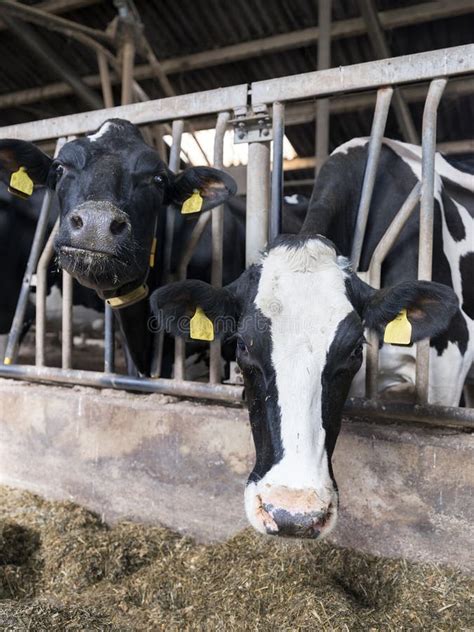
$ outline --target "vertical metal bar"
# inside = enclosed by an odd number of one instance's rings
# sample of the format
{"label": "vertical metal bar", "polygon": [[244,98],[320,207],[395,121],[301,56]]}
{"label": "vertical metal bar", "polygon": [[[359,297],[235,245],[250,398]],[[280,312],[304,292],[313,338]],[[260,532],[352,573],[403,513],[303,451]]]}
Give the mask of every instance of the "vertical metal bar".
{"label": "vertical metal bar", "polygon": [[[174,211],[168,207],[166,214],[166,222],[163,263],[163,278],[166,283],[169,280],[174,230]],[[181,143],[184,126],[184,120],[174,120],[172,126],[172,143],[170,151],[169,164],[169,168],[174,172],[179,171],[180,161]],[[151,373],[152,377],[160,377],[163,355],[164,333],[162,332],[154,336],[154,348]],[[175,343],[179,347],[182,341],[176,337]],[[175,359],[177,353],[175,345]],[[183,374],[184,372],[184,360],[183,362]]]}
{"label": "vertical metal bar", "polygon": [[271,187],[271,207],[269,221],[269,233],[268,238],[270,243],[281,231],[282,213],[283,185],[283,145],[285,130],[285,107],[283,103],[275,102],[272,109],[273,127],[273,157]]}
{"label": "vertical metal bar", "polygon": [[[47,190],[44,197],[37,224],[19,296],[7,343],[4,359],[4,364],[11,364],[15,362],[18,354],[19,342],[23,327],[24,319],[29,297],[32,279],[34,273],[37,267],[47,229],[49,216],[53,194],[51,190]],[[54,156],[56,156],[66,141],[66,138],[62,137],[57,140]]]}
{"label": "vertical metal bar", "polygon": [[354,271],[358,270],[372,196],[377,170],[379,157],[393,90],[390,86],[378,90],[376,103],[369,144],[367,161],[362,188],[351,255],[351,260]]}
{"label": "vertical metal bar", "polygon": [[[317,66],[318,70],[323,70],[331,67],[331,0],[319,0],[318,5],[318,55]],[[316,173],[328,156],[329,148],[329,126],[330,118],[329,99],[318,99],[316,103],[316,165],[315,169]]]}
{"label": "vertical metal bar", "polygon": [[[442,78],[431,81],[425,104],[422,127],[422,178],[420,212],[419,252],[418,265],[418,280],[431,280],[432,272],[433,242],[433,221],[435,168],[436,134],[437,114],[439,103],[447,83],[447,79]],[[419,403],[427,402],[429,389],[429,357],[430,349],[429,340],[424,340],[417,343],[416,372],[416,382],[417,398]]]}
{"label": "vertical metal bar", "polygon": [[132,37],[128,36],[124,43],[122,50],[122,80],[121,103],[123,105],[132,103],[133,91],[133,76],[135,52],[135,44]]}
{"label": "vertical metal bar", "polygon": [[[223,243],[224,221],[224,206],[220,205],[212,210],[211,226],[212,242],[212,255],[211,284],[215,287],[221,287],[223,278]],[[214,142],[214,167],[221,169],[224,163],[224,138],[230,116],[230,112],[220,112],[217,119]],[[209,379],[211,384],[220,383],[222,378],[221,359],[221,345],[219,339],[210,343],[210,372]]]}
{"label": "vertical metal bar", "polygon": [[48,266],[54,253],[54,240],[59,229],[59,218],[58,218],[51,232],[37,266],[36,279],[36,320],[35,343],[35,362],[36,366],[45,366],[45,344],[46,322],[47,275]]}
{"label": "vertical metal bar", "polygon": [[[373,254],[369,268],[369,282],[372,287],[379,289],[381,285],[381,267],[388,253],[393,246],[404,226],[414,211],[420,196],[421,184],[417,182],[395,217],[379,242]],[[377,395],[377,384],[379,349],[379,342],[377,334],[370,330],[367,335],[366,360],[366,396],[374,399]]]}
{"label": "vertical metal bar", "polygon": [[247,267],[257,261],[267,242],[268,234],[269,190],[270,147],[268,142],[254,142],[249,144],[247,174],[247,201],[246,224],[246,263]]}
{"label": "vertical metal bar", "polygon": [[62,275],[62,368],[67,369],[72,368],[72,316],[73,312],[72,308],[73,288],[73,278],[70,274],[63,270]]}
{"label": "vertical metal bar", "polygon": [[105,302],[104,329],[105,334],[104,337],[104,372],[109,373],[115,373],[115,344],[114,335],[115,331],[114,320],[114,314],[112,308]]}
{"label": "vertical metal bar", "polygon": [[104,54],[100,50],[97,54],[97,58],[100,78],[101,84],[102,94],[105,108],[110,108],[114,106],[113,94],[109,68],[107,60]]}

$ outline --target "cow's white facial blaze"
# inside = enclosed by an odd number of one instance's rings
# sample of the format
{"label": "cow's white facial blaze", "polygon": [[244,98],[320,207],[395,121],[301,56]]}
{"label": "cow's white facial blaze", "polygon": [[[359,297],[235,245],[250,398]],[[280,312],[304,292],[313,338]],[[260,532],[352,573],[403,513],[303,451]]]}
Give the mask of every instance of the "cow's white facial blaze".
{"label": "cow's white facial blaze", "polygon": [[283,456],[257,483],[249,483],[246,493],[246,507],[250,521],[259,531],[271,532],[272,512],[271,508],[283,503],[286,510],[295,515],[309,512],[326,514],[330,508],[330,515],[322,533],[326,534],[335,523],[337,496],[329,470],[329,463],[325,444],[326,438],[321,409],[323,389],[321,379],[326,361],[326,357],[339,325],[353,308],[346,294],[343,270],[339,264],[334,249],[322,240],[316,238],[305,241],[296,247],[278,246],[270,250],[263,261],[255,305],[270,322],[272,346],[271,359],[275,374],[276,390],[280,412],[280,432]]}

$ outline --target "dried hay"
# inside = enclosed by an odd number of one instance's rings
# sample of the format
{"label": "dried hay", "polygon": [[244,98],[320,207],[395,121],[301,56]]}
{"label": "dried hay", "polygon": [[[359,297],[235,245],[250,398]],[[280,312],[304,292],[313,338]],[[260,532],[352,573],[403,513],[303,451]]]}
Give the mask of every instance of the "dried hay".
{"label": "dried hay", "polygon": [[0,487],[0,630],[7,632],[77,631],[206,630],[335,630],[348,632],[390,630],[471,630],[474,626],[472,615],[472,581],[457,571],[433,565],[412,564],[402,560],[382,559],[322,543],[280,541],[261,537],[248,529],[225,543],[207,546],[199,545],[166,529],[126,523],[109,528],[94,514],[74,504],[48,502],[30,493]]}

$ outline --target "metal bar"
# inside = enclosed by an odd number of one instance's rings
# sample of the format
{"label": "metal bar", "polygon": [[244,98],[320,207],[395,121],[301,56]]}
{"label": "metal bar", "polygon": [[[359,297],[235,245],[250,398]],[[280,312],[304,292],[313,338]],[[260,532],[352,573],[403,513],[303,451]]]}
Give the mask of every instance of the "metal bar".
{"label": "metal bar", "polygon": [[45,40],[27,24],[16,20],[4,14],[3,19],[9,29],[22,44],[30,50],[34,57],[35,61],[46,66],[60,78],[67,82],[88,109],[98,109],[102,107],[102,102],[95,92],[88,87],[81,79],[74,70],[61,56],[57,55]]}
{"label": "metal bar", "polygon": [[352,417],[374,418],[378,421],[385,420],[401,423],[420,423],[424,425],[444,428],[448,427],[464,431],[474,432],[474,409],[455,407],[450,407],[430,405],[414,405],[409,403],[387,402],[380,402],[358,398],[351,398],[346,402],[343,414]]}
{"label": "metal bar", "polygon": [[35,362],[36,366],[44,366],[45,362],[45,344],[46,322],[47,275],[48,266],[54,254],[54,241],[59,228],[59,217],[52,230],[41,255],[38,262],[36,276],[36,315],[35,348]]}
{"label": "metal bar", "polygon": [[[172,248],[174,231],[174,211],[168,208],[166,212],[166,223],[163,262],[163,273],[162,277],[164,282],[168,282],[170,277]],[[175,172],[179,171],[181,143],[184,126],[184,120],[174,120],[172,126],[172,142],[168,165],[171,171]],[[164,332],[160,332],[154,336],[154,347],[151,370],[151,377],[158,378],[161,372],[163,356]]]}
{"label": "metal bar", "polygon": [[[224,223],[224,206],[221,205],[211,210],[212,217],[211,224],[212,246],[211,284],[215,287],[222,287],[223,277],[223,245]],[[214,167],[218,169],[222,169],[224,164],[224,138],[230,118],[230,112],[220,112],[217,118],[214,142],[214,154],[213,159]],[[211,384],[217,384],[221,382],[222,376],[221,347],[220,340],[215,339],[210,345],[210,367],[209,380]]]}
{"label": "metal bar", "polygon": [[72,316],[73,312],[72,308],[73,292],[73,277],[64,270],[62,272],[62,369],[70,369],[72,361],[72,345],[73,341],[72,322]]}
{"label": "metal bar", "polygon": [[268,142],[255,142],[249,144],[248,153],[247,180],[246,239],[246,263],[247,267],[259,260],[260,253],[265,247],[268,237],[269,190],[270,147]]}
{"label": "metal bar", "polygon": [[373,89],[394,84],[401,84],[429,80],[437,76],[452,76],[474,72],[474,43],[460,46],[353,65],[342,67],[256,82],[252,83],[252,106],[272,103],[276,101],[287,101],[340,94],[348,91]]}
{"label": "metal bar", "polygon": [[[374,288],[379,289],[381,285],[381,267],[388,253],[393,246],[406,223],[414,211],[420,197],[421,183],[417,182],[382,237],[373,253],[369,267],[369,284]],[[367,334],[366,361],[366,396],[370,398],[375,398],[378,392],[377,385],[379,350],[379,339],[375,332],[369,331]]]}
{"label": "metal bar", "polygon": [[0,376],[31,381],[39,381],[49,383],[90,386],[100,388],[111,388],[129,391],[168,394],[183,397],[194,397],[232,403],[243,402],[243,387],[219,384],[211,385],[207,383],[164,379],[136,378],[122,375],[70,369],[66,370],[55,368],[24,365],[15,365],[13,366],[0,366]]}
{"label": "metal bar", "polygon": [[107,59],[102,52],[97,52],[97,58],[99,71],[101,90],[102,88],[102,96],[105,108],[112,108],[114,105],[113,93],[112,88],[112,83]]}
{"label": "metal bar", "polygon": [[[435,169],[436,135],[437,113],[439,104],[447,82],[445,78],[432,80],[428,93],[423,114],[422,133],[422,180],[420,210],[419,246],[418,263],[418,280],[431,280],[432,272],[433,240],[433,216]],[[430,349],[429,340],[424,340],[417,343],[416,372],[416,386],[418,402],[423,403],[428,401],[429,383],[429,359]]]}
{"label": "metal bar", "polygon": [[271,206],[269,220],[269,226],[268,239],[270,243],[277,235],[281,233],[282,213],[283,185],[283,146],[285,130],[285,108],[284,104],[278,102],[273,104],[272,112],[273,132],[273,159],[271,181]]}
{"label": "metal bar", "polygon": [[[380,59],[386,59],[392,56],[383,28],[381,24],[374,0],[359,0],[358,4],[362,15],[367,27],[368,35],[377,58]],[[419,138],[409,109],[402,94],[399,90],[395,90],[393,101],[395,115],[404,140],[414,144],[419,144]]]}
{"label": "metal bar", "polygon": [[[105,0],[47,0],[44,2],[39,2],[34,6],[39,10],[54,14],[59,14],[74,11],[78,9],[103,2]],[[0,23],[0,31],[7,28],[1,21]]]}
{"label": "metal bar", "polygon": [[104,325],[104,373],[114,373],[115,369],[115,331],[114,314],[112,308],[105,302]]}
{"label": "metal bar", "polygon": [[0,127],[0,138],[18,138],[37,141],[54,138],[65,135],[87,133],[91,130],[99,128],[102,123],[111,118],[124,118],[137,125],[203,115],[246,106],[248,93],[248,84],[242,84],[236,86],[201,92],[198,99],[195,94],[182,95],[121,106],[108,109],[97,110],[10,126]]}
{"label": "metal bar", "polygon": [[[318,28],[319,32],[318,43],[318,70],[324,70],[330,68],[331,64],[331,0],[319,0],[318,5]],[[316,164],[321,164],[327,159],[329,148],[329,133],[330,107],[328,99],[319,99],[316,103]]]}
{"label": "metal bar", "polygon": [[133,78],[135,54],[135,44],[132,37],[127,37],[123,44],[122,53],[122,83],[121,102],[122,106],[127,105],[132,103],[133,91]]}
{"label": "metal bar", "polygon": [[377,171],[378,163],[388,114],[393,91],[392,87],[383,88],[378,91],[368,150],[367,162],[364,177],[359,205],[351,254],[351,260],[354,271],[358,270],[370,207]]}

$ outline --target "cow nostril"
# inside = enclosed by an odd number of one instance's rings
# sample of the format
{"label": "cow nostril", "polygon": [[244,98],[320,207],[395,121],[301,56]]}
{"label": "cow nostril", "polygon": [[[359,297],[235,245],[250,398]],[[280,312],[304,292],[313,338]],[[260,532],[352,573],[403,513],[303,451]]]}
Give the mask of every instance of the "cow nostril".
{"label": "cow nostril", "polygon": [[124,221],[117,220],[113,220],[110,225],[110,232],[114,235],[118,235],[122,233],[126,229],[127,225],[128,224]]}
{"label": "cow nostril", "polygon": [[83,226],[83,222],[82,218],[78,215],[74,215],[70,217],[70,221],[71,225],[74,230],[80,230]]}

